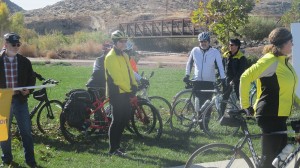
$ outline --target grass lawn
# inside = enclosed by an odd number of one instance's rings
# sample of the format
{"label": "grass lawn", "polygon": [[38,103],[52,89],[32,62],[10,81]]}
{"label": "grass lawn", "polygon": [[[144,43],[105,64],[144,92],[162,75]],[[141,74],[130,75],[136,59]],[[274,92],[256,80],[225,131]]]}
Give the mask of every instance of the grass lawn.
{"label": "grass lawn", "polygon": [[[212,139],[199,130],[197,130],[189,134],[177,132],[172,132],[168,125],[164,125],[164,131],[161,139],[158,141],[151,139],[139,139],[127,131],[124,135],[122,142],[122,146],[127,150],[128,155],[124,158],[117,157],[115,156],[111,157],[107,155],[108,147],[108,138],[104,136],[100,137],[93,137],[90,141],[80,144],[72,145],[65,141],[61,134],[42,135],[36,128],[36,122],[34,119],[33,123],[36,158],[38,163],[41,167],[49,167],[53,168],[58,167],[66,167],[70,168],[77,167],[151,167],[168,167],[184,165],[190,154],[198,148],[206,144],[214,142],[223,142],[231,144],[235,144],[241,136],[234,137],[230,136],[220,138]],[[79,88],[85,88],[85,85],[91,74],[92,67],[78,66],[64,66],[42,65],[34,65],[33,69],[46,78],[51,78],[60,81],[59,85],[48,90],[50,99],[57,99],[63,101],[67,92],[72,89]],[[170,101],[175,94],[184,88],[182,78],[184,75],[184,69],[166,68],[146,68],[139,71],[145,71],[145,76],[152,71],[156,72],[150,81],[151,86],[149,91],[151,95],[158,95],[163,97]],[[13,140],[13,149],[14,161],[18,163],[20,167],[25,167],[23,150],[21,141],[16,136]],[[30,97],[29,101],[30,109],[38,102]],[[257,126],[254,125],[249,128],[258,132]],[[255,141],[256,148],[259,148],[259,140]]]}

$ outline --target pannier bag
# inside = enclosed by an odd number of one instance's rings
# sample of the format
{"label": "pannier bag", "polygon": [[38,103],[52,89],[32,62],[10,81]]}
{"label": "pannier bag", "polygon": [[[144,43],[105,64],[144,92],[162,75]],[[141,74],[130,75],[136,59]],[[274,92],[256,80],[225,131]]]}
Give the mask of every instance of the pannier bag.
{"label": "pannier bag", "polygon": [[92,106],[91,97],[89,93],[87,91],[83,90],[77,90],[73,91],[70,91],[69,97],[67,97],[64,104],[63,111],[65,117],[68,125],[79,129],[83,126],[85,119],[86,119],[90,116],[89,115],[88,109]]}
{"label": "pannier bag", "polygon": [[226,111],[220,120],[220,122],[219,120],[221,126],[237,127],[241,126],[241,121],[238,117],[233,115],[229,115],[227,111]]}

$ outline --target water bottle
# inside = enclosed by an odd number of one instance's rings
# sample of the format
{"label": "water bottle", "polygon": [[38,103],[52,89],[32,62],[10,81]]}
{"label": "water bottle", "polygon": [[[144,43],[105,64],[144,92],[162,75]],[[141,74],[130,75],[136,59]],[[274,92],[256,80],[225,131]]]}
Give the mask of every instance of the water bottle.
{"label": "water bottle", "polygon": [[279,167],[280,162],[284,161],[294,149],[294,146],[291,144],[287,144],[283,149],[279,155],[273,160],[272,165],[277,168]]}
{"label": "water bottle", "polygon": [[195,97],[195,111],[198,112],[200,111],[199,98],[197,97]]}

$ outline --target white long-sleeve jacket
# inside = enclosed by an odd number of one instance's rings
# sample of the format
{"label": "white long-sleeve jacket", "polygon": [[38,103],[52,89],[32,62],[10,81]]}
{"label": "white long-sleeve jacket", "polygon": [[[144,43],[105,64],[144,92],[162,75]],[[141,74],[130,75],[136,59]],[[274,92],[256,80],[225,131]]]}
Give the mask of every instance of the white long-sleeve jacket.
{"label": "white long-sleeve jacket", "polygon": [[188,61],[186,65],[186,75],[190,75],[193,64],[195,65],[193,79],[199,81],[208,81],[215,82],[216,79],[215,74],[216,74],[215,69],[215,62],[216,62],[220,75],[221,79],[224,79],[225,77],[224,69],[220,52],[216,49],[211,47],[206,51],[205,52],[198,47],[194,47],[190,53]]}

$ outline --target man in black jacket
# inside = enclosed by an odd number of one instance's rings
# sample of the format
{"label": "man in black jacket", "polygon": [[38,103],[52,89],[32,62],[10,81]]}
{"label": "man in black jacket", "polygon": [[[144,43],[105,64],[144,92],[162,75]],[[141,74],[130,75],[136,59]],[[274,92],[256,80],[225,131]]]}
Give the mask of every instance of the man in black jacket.
{"label": "man in black jacket", "polygon": [[[223,58],[223,62],[225,63],[226,83],[227,88],[223,88],[224,90],[223,101],[228,100],[233,88],[238,99],[239,99],[239,88],[240,78],[241,74],[245,71],[247,65],[247,61],[245,57],[241,51],[240,50],[241,43],[239,39],[230,39],[229,44],[229,51],[224,53]],[[225,107],[226,105],[223,103],[221,106],[221,112],[224,113]]]}
{"label": "man in black jacket", "polygon": [[[20,36],[14,33],[8,33],[3,36],[5,40],[4,45],[5,49],[1,51],[0,60],[0,88],[10,88],[30,86],[35,86],[35,75],[32,68],[31,62],[25,57],[24,57],[18,53],[19,48],[21,44],[19,40]],[[13,95],[12,100],[10,115],[9,128],[9,136],[7,141],[1,142],[2,153],[1,157],[4,165],[10,165],[13,160],[11,149],[11,133],[10,129],[13,116],[16,117],[17,122],[20,133],[23,143],[25,158],[26,163],[31,167],[36,167],[36,163],[34,155],[34,151],[33,138],[31,132],[31,122],[28,108],[27,99],[29,95],[32,90],[24,89],[20,91],[15,91]]]}

